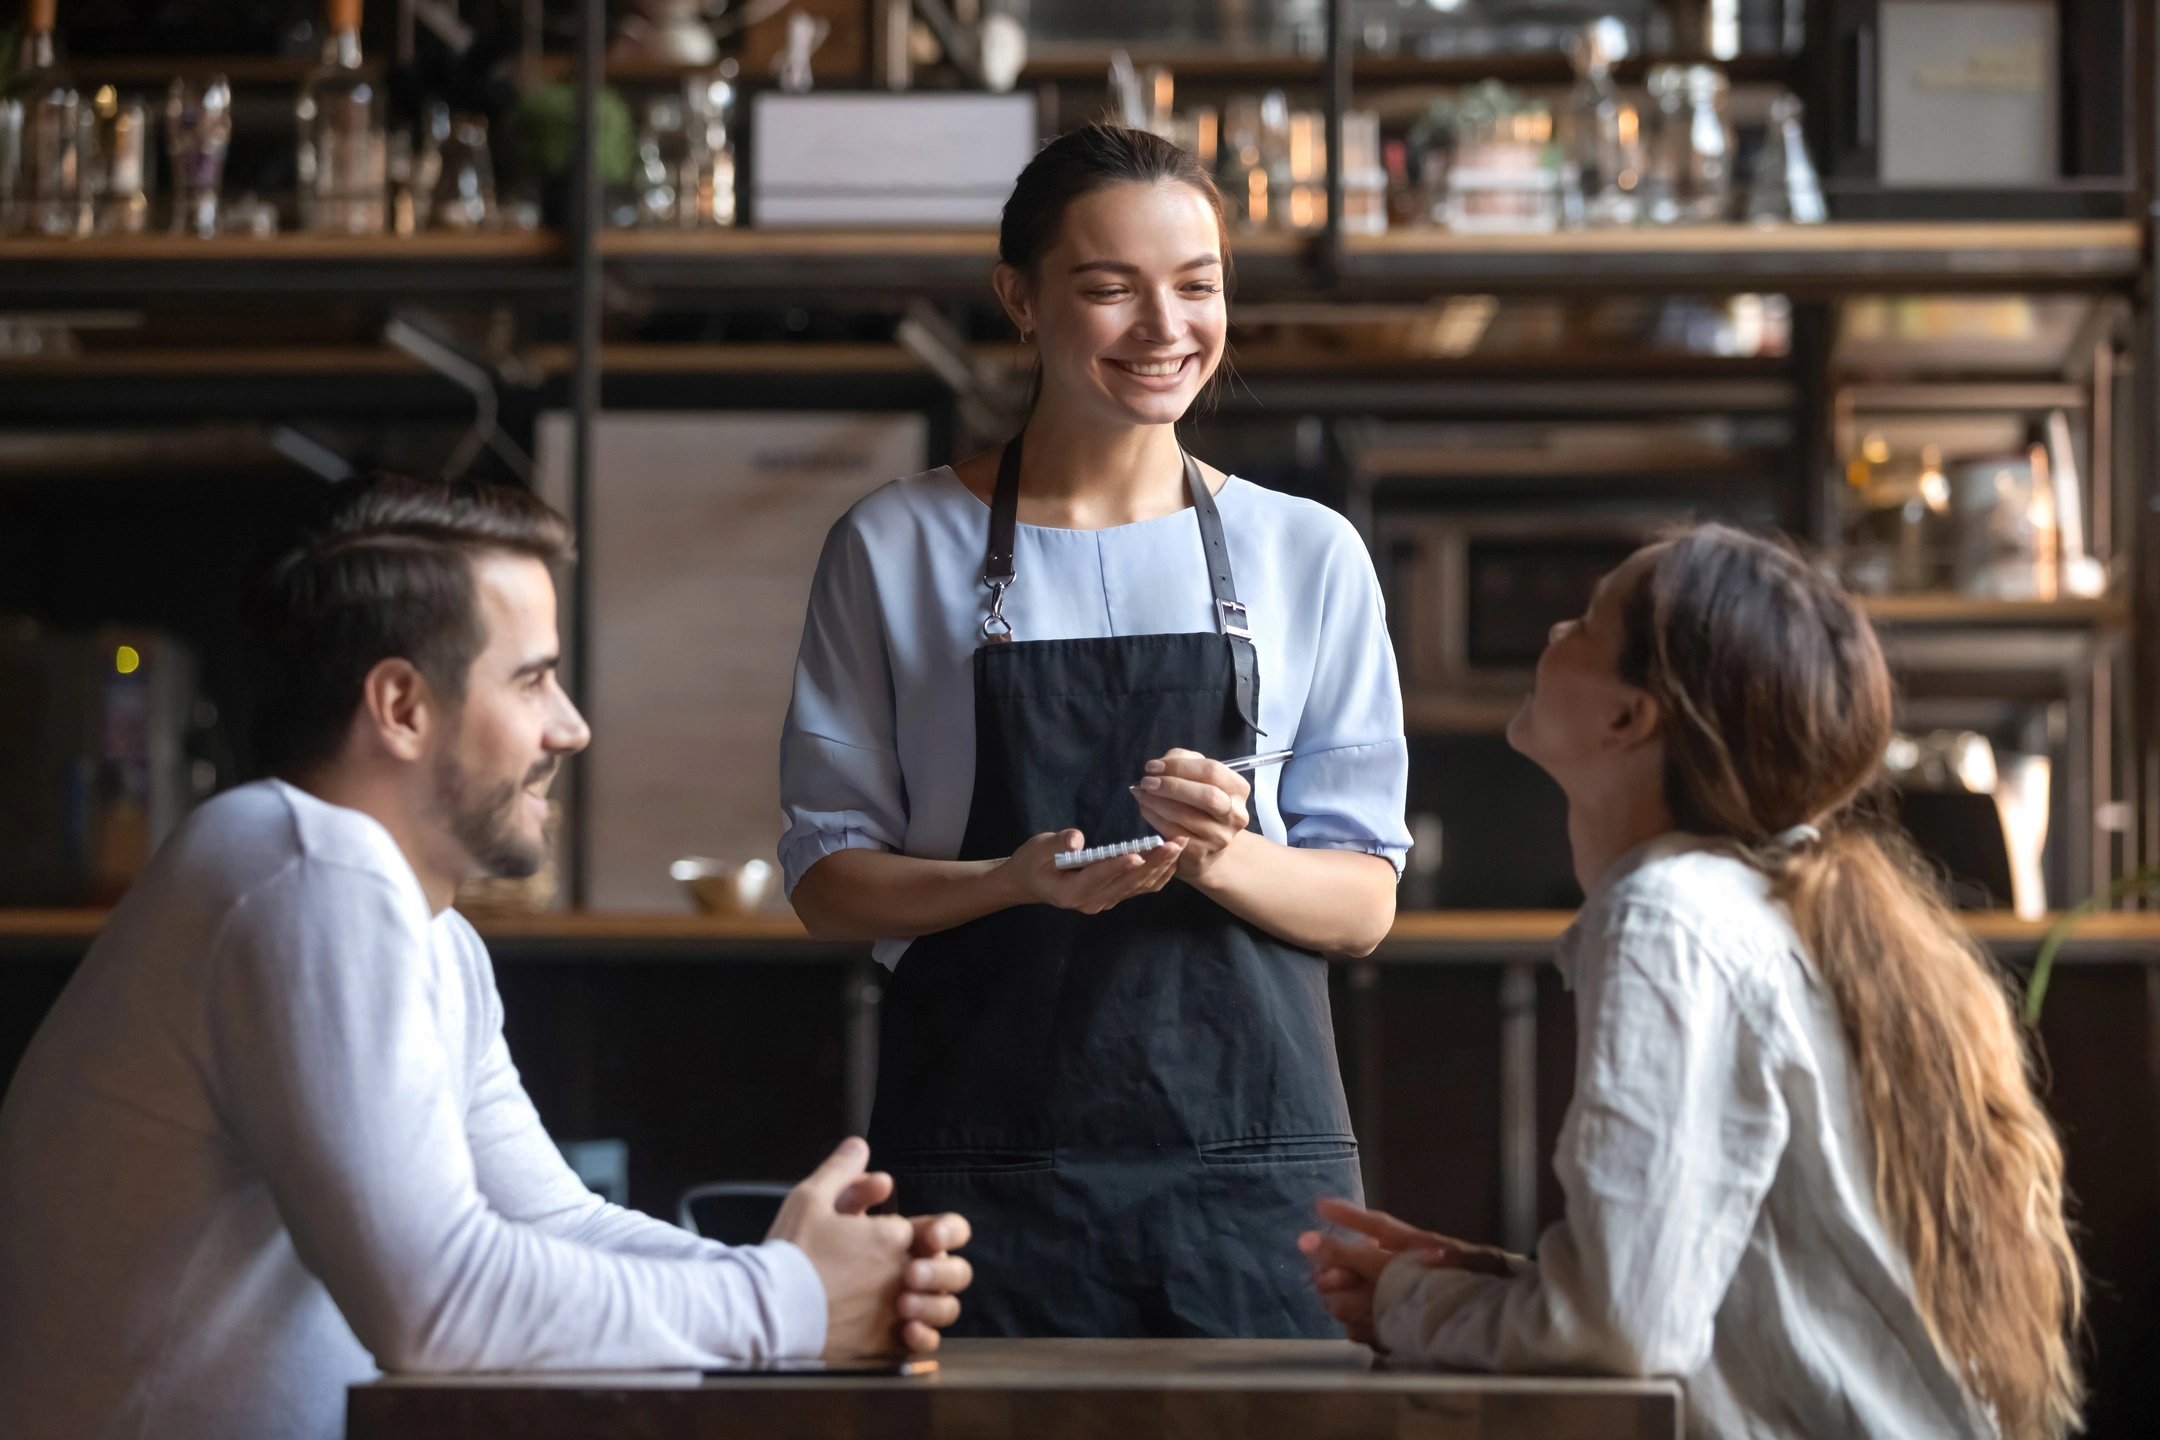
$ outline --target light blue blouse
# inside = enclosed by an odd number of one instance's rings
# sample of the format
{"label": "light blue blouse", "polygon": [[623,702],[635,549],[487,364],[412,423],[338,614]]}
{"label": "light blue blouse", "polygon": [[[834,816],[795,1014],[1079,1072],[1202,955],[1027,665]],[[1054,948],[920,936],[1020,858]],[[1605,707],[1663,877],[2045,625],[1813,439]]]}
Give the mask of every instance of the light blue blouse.
{"label": "light blue blouse", "polygon": [[[990,511],[946,466],[880,486],[833,525],[816,571],[782,744],[780,782],[786,828],[778,851],[788,891],[821,857],[845,848],[874,848],[943,860],[957,857],[971,804],[976,749],[972,665],[990,592],[980,583]],[[1296,748],[1294,760],[1254,776],[1254,809],[1262,832],[1280,843],[1381,854],[1400,868],[1411,842],[1404,818],[1407,764],[1399,684],[1376,575],[1361,539],[1343,517],[1321,505],[1232,478],[1216,496],[1239,596],[1247,606],[1258,659],[1262,748]],[[1195,512],[1189,507],[1168,516],[1097,531],[1018,525],[1015,582],[1004,605],[1018,640],[1089,638],[1214,630],[1212,603]],[[896,964],[912,937],[879,941],[873,953],[887,967]]]}

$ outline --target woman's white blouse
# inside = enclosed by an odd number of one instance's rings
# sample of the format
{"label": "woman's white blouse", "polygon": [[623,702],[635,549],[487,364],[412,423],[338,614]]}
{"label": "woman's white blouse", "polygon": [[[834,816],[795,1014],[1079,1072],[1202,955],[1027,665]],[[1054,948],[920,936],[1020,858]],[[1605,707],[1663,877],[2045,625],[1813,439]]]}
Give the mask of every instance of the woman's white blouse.
{"label": "woman's white blouse", "polygon": [[[946,466],[881,486],[834,524],[816,572],[782,745],[780,778],[786,829],[778,851],[789,892],[815,861],[844,848],[877,848],[935,860],[956,858],[974,791],[975,725],[972,666],[990,596],[981,578],[991,512]],[[1216,496],[1235,579],[1257,650],[1263,749],[1296,748],[1292,762],[1254,775],[1254,812],[1264,835],[1290,845],[1367,851],[1400,865],[1411,844],[1404,817],[1407,764],[1399,686],[1379,589],[1366,548],[1352,527],[1333,510],[1231,477]],[[1167,516],[1097,531],[1017,526],[1016,574],[1004,607],[1018,640],[1093,638],[1216,629],[1196,513],[1189,507]],[[877,959],[893,966],[911,936],[878,943]],[[1087,840],[1104,844],[1136,837],[1102,835]]]}
{"label": "woman's white blouse", "polygon": [[1598,884],[1558,949],[1559,970],[1575,994],[1578,1034],[1575,1091],[1553,1156],[1566,1210],[1511,1279],[1423,1266],[1413,1253],[1397,1257],[1382,1276],[1376,1297],[1377,1338],[1396,1357],[1472,1369],[1684,1376],[1690,1437],[1881,1437],[1885,1440],[1977,1440],[1994,1434],[1988,1419],[1938,1355],[1915,1301],[1907,1261],[1880,1224],[1873,1198],[1871,1150],[1836,1010],[1763,874],[1677,833],[1637,849]]}

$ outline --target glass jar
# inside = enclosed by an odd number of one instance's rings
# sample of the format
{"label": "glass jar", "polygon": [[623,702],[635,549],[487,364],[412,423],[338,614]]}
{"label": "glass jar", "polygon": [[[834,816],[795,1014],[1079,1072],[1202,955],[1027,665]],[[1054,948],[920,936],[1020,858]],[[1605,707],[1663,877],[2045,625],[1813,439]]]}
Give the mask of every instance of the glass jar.
{"label": "glass jar", "polygon": [[1731,196],[1733,137],[1725,116],[1726,78],[1716,67],[1705,65],[1679,66],[1655,66],[1648,75],[1648,87],[1656,106],[1646,215],[1654,224],[1693,224],[1726,219]]}
{"label": "glass jar", "polygon": [[448,137],[439,151],[439,169],[428,208],[428,227],[437,231],[470,232],[494,228],[497,219],[496,196],[486,117],[459,112],[451,117]]}

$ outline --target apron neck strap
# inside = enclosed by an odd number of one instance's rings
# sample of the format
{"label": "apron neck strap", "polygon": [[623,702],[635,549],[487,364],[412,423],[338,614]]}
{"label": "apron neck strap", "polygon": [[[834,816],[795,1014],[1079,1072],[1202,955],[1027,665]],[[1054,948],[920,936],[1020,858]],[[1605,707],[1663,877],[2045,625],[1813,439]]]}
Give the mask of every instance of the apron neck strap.
{"label": "apron neck strap", "polygon": [[1235,698],[1239,715],[1258,737],[1268,734],[1259,725],[1257,658],[1250,631],[1247,608],[1237,600],[1231,562],[1216,501],[1192,455],[1183,455],[1187,482],[1203,544],[1218,631],[1225,637],[1233,663]]}
{"label": "apron neck strap", "polygon": [[[1236,698],[1240,715],[1258,736],[1267,734],[1258,724],[1257,663],[1245,606],[1238,601],[1228,549],[1216,501],[1195,458],[1181,451],[1187,484],[1202,539],[1217,627],[1231,648],[1236,680]],[[1003,613],[1005,594],[1016,580],[1015,551],[1023,434],[1015,434],[1002,451],[994,492],[982,581],[992,592],[991,610],[982,623],[983,638],[990,643],[1009,641],[1014,631]]]}
{"label": "apron neck strap", "polygon": [[1014,561],[1019,479],[1023,434],[1017,434],[1003,447],[992,501],[990,530],[983,575],[983,582],[999,592],[1013,583],[1016,574]]}
{"label": "apron neck strap", "polygon": [[1202,538],[1219,634],[1250,641],[1251,635],[1246,608],[1237,600],[1232,569],[1217,505],[1196,460],[1188,452],[1182,456],[1189,492]]}
{"label": "apron neck strap", "polygon": [[1023,436],[1016,434],[1003,449],[992,500],[990,530],[982,580],[992,593],[991,607],[980,628],[985,643],[1008,643],[1013,637],[1012,625],[1002,612],[1006,592],[1015,581],[1016,521]]}

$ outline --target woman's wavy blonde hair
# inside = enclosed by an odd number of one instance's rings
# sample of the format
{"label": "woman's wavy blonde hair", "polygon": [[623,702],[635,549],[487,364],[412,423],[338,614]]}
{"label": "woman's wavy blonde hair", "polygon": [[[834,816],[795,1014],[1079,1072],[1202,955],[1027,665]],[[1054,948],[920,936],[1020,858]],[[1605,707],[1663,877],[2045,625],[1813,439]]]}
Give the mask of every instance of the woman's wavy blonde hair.
{"label": "woman's wavy blonde hair", "polygon": [[[2034,1058],[2014,1017],[2008,983],[1950,913],[1933,878],[1902,835],[1871,820],[1858,800],[1876,774],[1893,726],[1893,684],[1867,618],[1837,585],[1788,549],[1719,525],[1705,525],[1667,539],[1624,602],[1621,677],[1654,697],[1663,714],[1666,800],[1677,829],[1720,838],[1768,874],[1836,1005],[1873,1146],[1875,1203],[1910,1264],[1918,1305],[1945,1360],[1989,1408],[2006,1440],[2051,1440],[2077,1428],[2083,1392],[2073,1345],[2082,1310],[2082,1278],[2065,1219],[2062,1150],[2034,1089]],[[1803,822],[1821,830],[1820,842],[1780,847],[1771,838]]]}

